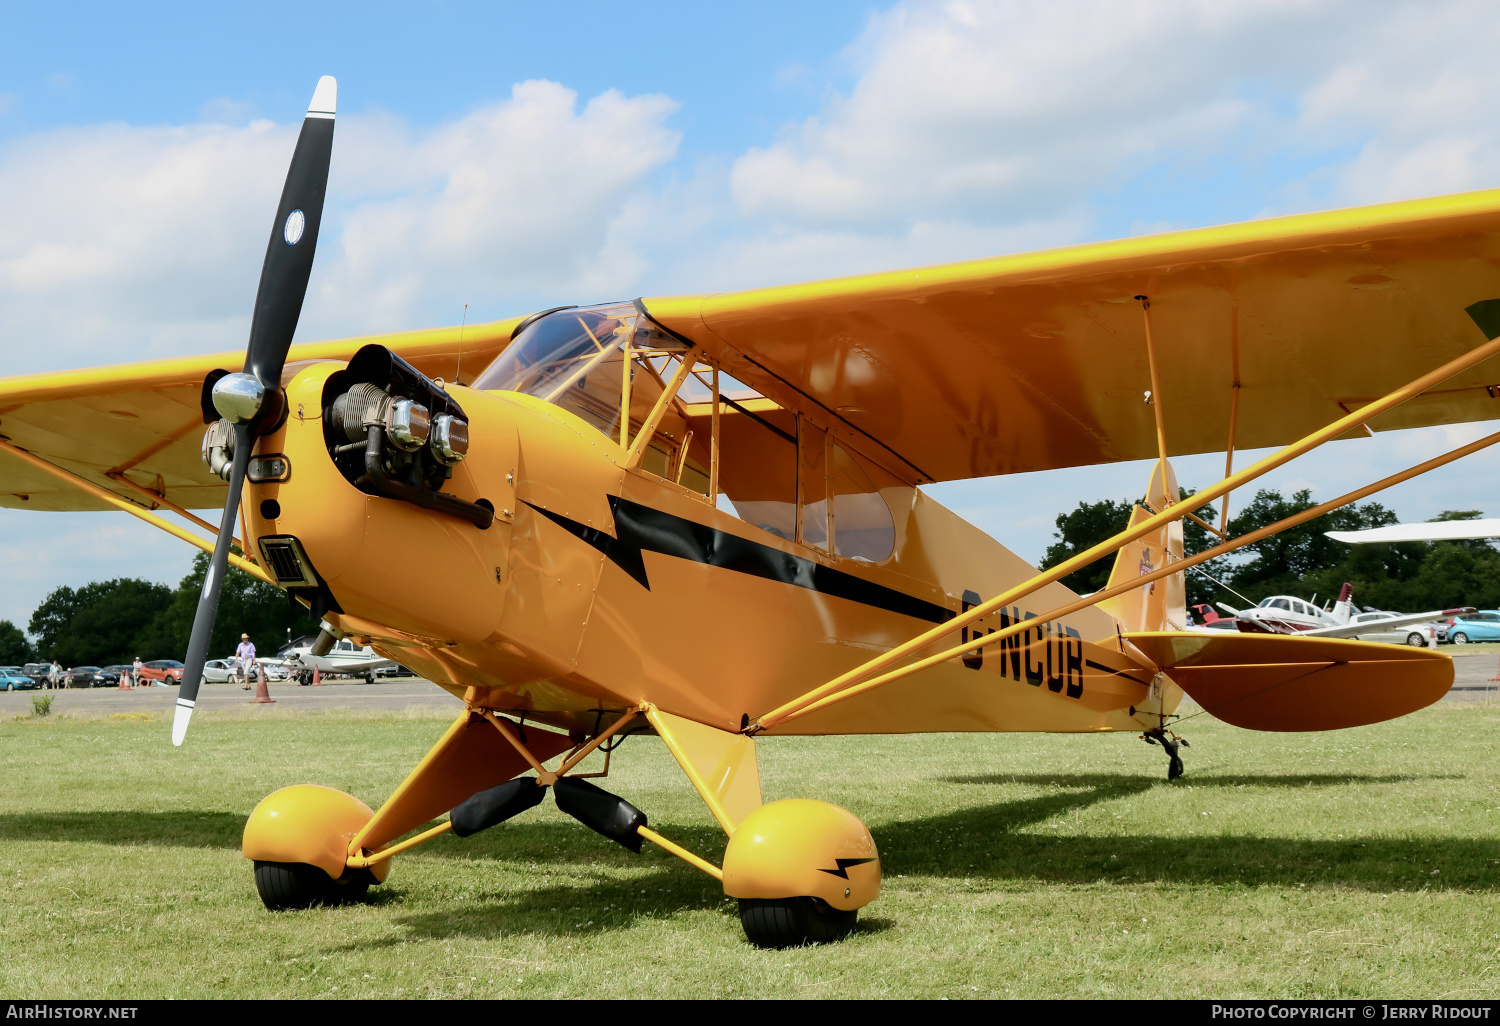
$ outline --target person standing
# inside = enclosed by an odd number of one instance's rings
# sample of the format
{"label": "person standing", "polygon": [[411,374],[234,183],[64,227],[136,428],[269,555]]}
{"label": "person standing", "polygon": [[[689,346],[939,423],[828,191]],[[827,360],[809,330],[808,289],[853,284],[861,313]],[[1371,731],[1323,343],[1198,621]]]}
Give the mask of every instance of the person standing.
{"label": "person standing", "polygon": [[58,661],[54,658],[51,663],[48,674],[49,686],[50,690],[57,690],[59,687],[61,669]]}
{"label": "person standing", "polygon": [[138,654],[135,658],[131,668],[132,686],[139,687],[141,683],[141,676],[143,668],[143,664]]}
{"label": "person standing", "polygon": [[254,644],[250,640],[248,634],[242,633],[240,642],[236,650],[236,659],[239,665],[244,683],[241,689],[250,690],[251,670],[256,662],[256,650]]}

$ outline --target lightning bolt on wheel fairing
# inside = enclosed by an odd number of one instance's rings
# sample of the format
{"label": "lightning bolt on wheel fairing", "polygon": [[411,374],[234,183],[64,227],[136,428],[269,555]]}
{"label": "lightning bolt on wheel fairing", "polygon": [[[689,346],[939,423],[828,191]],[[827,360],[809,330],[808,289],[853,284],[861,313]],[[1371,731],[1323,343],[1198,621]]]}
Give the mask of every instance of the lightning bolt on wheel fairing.
{"label": "lightning bolt on wheel fairing", "polygon": [[280,380],[301,310],[311,272],[324,203],[333,139],[337,87],[335,79],[325,75],[318,82],[296,145],[269,240],[257,293],[244,367],[240,373],[212,372],[205,381],[205,421],[222,420],[232,427],[231,459],[219,471],[230,483],[217,538],[198,603],[173,722],[172,744],[181,745],[191,718],[216,617],[247,468],[256,438],[277,428],[287,410]]}

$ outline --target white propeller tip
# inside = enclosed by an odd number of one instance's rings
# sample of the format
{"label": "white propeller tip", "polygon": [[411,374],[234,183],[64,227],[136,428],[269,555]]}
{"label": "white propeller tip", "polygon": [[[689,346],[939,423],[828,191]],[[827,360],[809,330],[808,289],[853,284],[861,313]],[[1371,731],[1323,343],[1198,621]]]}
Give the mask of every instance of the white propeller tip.
{"label": "white propeller tip", "polygon": [[181,747],[193,712],[194,702],[179,698],[174,713],[172,736],[172,745]]}
{"label": "white propeller tip", "polygon": [[336,114],[337,82],[333,76],[322,76],[319,80],[307,112],[307,117],[319,117],[332,119]]}

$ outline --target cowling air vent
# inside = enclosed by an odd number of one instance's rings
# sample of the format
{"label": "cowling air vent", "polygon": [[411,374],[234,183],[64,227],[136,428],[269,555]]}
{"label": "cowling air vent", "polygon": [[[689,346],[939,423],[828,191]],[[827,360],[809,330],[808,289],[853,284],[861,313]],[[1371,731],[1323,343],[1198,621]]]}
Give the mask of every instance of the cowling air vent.
{"label": "cowling air vent", "polygon": [[284,588],[303,587],[318,587],[318,579],[297,538],[290,536],[272,536],[258,540],[265,566],[269,569],[279,585]]}

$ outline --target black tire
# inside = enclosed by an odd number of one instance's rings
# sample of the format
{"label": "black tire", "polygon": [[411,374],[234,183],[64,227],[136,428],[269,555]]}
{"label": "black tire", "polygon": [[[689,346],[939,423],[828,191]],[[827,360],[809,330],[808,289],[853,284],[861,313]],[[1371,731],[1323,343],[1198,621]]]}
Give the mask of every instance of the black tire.
{"label": "black tire", "polygon": [[1461,631],[1450,635],[1450,641],[1454,644],[1460,645],[1467,644],[1469,640],[1467,634]]}
{"label": "black tire", "polygon": [[1410,647],[1421,647],[1425,648],[1427,644],[1427,639],[1421,634],[1417,632],[1412,632],[1407,635],[1406,644]]}
{"label": "black tire", "polygon": [[810,896],[786,899],[740,899],[738,903],[741,922],[748,940],[757,947],[778,949],[816,943],[829,943],[843,938],[854,928],[858,911],[840,911]]}
{"label": "black tire", "polygon": [[363,900],[373,879],[367,870],[348,871],[338,880],[331,879],[322,869],[308,864],[271,862],[256,860],[254,872],[256,887],[264,906],[271,911],[304,909],[318,905],[334,905]]}

